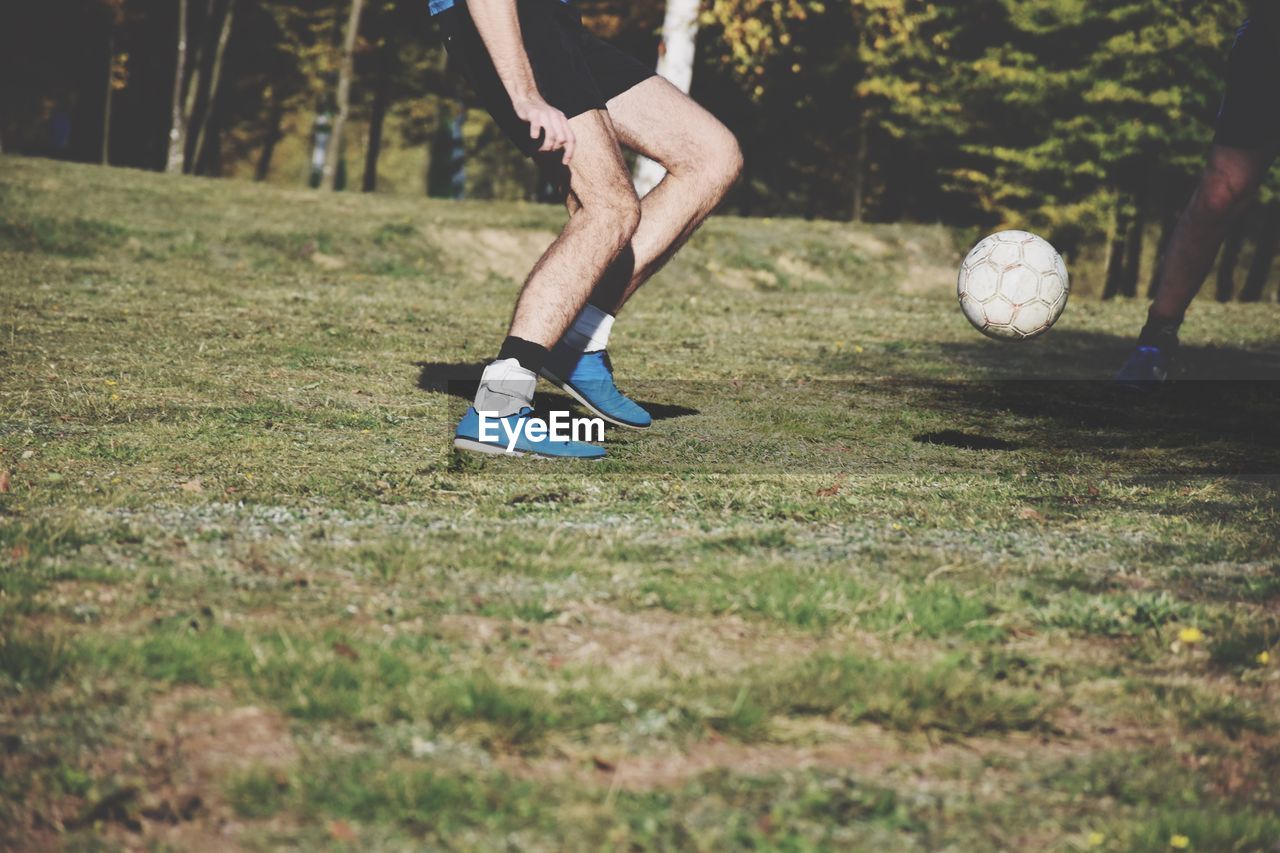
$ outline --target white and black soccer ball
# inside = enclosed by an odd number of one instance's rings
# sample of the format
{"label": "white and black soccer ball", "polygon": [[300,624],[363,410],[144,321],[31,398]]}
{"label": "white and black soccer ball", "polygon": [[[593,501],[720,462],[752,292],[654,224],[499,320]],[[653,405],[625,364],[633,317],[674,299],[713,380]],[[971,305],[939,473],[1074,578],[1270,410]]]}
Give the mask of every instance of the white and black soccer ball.
{"label": "white and black soccer ball", "polygon": [[996,233],[980,241],[964,260],[958,276],[957,295],[964,314],[973,326],[988,337],[1008,341],[1028,340],[1047,331],[1060,316],[1066,305],[1070,288],[1069,275],[1061,257],[1051,244],[1036,235],[1024,231],[1010,230]]}

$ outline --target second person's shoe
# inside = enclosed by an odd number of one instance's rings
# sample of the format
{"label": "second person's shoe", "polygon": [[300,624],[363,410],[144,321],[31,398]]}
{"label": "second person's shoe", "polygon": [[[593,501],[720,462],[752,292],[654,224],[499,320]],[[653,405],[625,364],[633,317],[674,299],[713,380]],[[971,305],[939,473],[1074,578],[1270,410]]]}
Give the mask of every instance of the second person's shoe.
{"label": "second person's shoe", "polygon": [[650,414],[642,407],[619,391],[614,380],[611,361],[606,350],[582,353],[560,344],[553,349],[550,359],[542,370],[542,376],[575,399],[591,413],[614,425],[634,429],[647,429],[653,423]]}

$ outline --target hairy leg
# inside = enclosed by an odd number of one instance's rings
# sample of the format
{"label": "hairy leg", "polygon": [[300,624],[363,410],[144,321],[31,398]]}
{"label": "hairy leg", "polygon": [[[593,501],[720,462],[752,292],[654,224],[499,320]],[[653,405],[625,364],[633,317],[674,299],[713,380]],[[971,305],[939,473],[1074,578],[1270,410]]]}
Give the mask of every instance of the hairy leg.
{"label": "hairy leg", "polygon": [[509,334],[550,348],[561,338],[606,270],[630,244],[640,220],[640,206],[619,147],[618,139],[607,112],[591,111],[568,120],[577,140],[577,151],[568,169],[568,187],[580,208],[533,268],[517,300]]}
{"label": "hairy leg", "polygon": [[1213,146],[1204,175],[1176,228],[1167,251],[1152,310],[1153,316],[1165,320],[1176,321],[1181,319],[1207,276],[1231,223],[1247,206],[1265,175],[1276,153],[1271,150]]}
{"label": "hairy leg", "polygon": [[[641,202],[641,219],[629,246],[608,269],[588,300],[606,313],[617,314],[636,289],[653,275],[678,250],[726,194],[740,173],[743,158],[735,137],[712,115],[661,77],[651,78],[607,102],[608,110],[621,143],[666,167],[667,175]],[[581,199],[570,196],[569,206],[575,220]]]}

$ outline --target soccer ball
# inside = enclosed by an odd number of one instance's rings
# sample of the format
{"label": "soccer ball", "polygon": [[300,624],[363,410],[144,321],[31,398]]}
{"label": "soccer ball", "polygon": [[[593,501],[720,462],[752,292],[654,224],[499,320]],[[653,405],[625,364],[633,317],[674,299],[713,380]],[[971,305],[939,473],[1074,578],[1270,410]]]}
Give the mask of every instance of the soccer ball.
{"label": "soccer ball", "polygon": [[1035,337],[1049,330],[1065,308],[1069,292],[1069,276],[1063,260],[1051,244],[1036,235],[1024,231],[1010,230],[991,235],[977,244],[963,262],[958,276],[957,295],[964,314],[971,324],[985,335],[999,340],[1020,341]]}

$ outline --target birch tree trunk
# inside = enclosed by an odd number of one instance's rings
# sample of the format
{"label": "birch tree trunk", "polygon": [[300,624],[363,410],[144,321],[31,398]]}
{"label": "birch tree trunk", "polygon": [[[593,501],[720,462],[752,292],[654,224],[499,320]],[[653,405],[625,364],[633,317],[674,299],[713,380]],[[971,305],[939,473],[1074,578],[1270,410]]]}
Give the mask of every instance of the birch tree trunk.
{"label": "birch tree trunk", "polygon": [[[691,86],[695,56],[700,0],[668,0],[663,25],[663,37],[659,52],[657,72],[683,92],[688,93]],[[637,163],[634,180],[637,194],[642,197],[652,190],[666,175],[665,169],[659,164],[641,155]]]}
{"label": "birch tree trunk", "polygon": [[378,165],[382,145],[385,121],[391,104],[395,44],[394,31],[389,28],[378,55],[378,75],[370,119],[362,190],[367,193],[376,192],[378,179]]}
{"label": "birch tree trunk", "polygon": [[284,116],[284,104],[283,99],[276,89],[272,88],[269,97],[270,106],[268,114],[266,133],[261,151],[255,167],[255,181],[261,182],[266,180],[270,173],[271,165],[275,149],[282,137],[282,124]]}
{"label": "birch tree trunk", "polygon": [[111,123],[114,104],[115,72],[115,29],[114,21],[107,37],[107,66],[102,133],[102,140],[100,161],[103,166],[109,165]]}
{"label": "birch tree trunk", "polygon": [[350,107],[350,91],[354,65],[354,54],[364,0],[352,0],[349,20],[346,30],[338,82],[336,101],[336,114],[331,138],[322,174],[322,188],[331,191],[336,188],[337,176],[342,155],[342,138],[349,115]]}
{"label": "birch tree trunk", "polygon": [[193,173],[199,170],[209,126],[214,111],[219,89],[225,55],[233,27],[236,0],[228,0],[217,44],[215,50],[205,105],[198,127],[195,145],[193,149],[191,168]]}
{"label": "birch tree trunk", "polygon": [[185,74],[187,61],[188,29],[188,0],[177,0],[179,16],[175,76],[171,109],[171,128],[169,134],[169,145],[165,171],[169,174],[182,174],[184,165],[186,134],[183,99]]}

